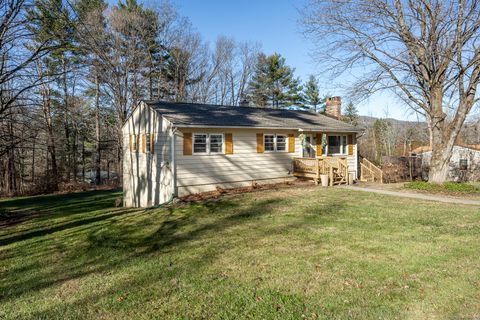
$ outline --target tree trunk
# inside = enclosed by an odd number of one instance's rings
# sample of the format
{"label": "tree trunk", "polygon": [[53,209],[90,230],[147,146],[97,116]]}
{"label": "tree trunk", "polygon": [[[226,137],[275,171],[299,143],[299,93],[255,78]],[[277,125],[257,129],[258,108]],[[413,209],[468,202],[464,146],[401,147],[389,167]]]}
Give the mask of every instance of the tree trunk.
{"label": "tree trunk", "polygon": [[66,177],[67,183],[70,179],[72,162],[71,164],[71,157],[70,138],[68,112],[69,112],[68,107],[68,98],[67,75],[67,70],[66,61],[64,56],[62,56],[62,69],[63,75],[62,80],[63,84],[64,104],[64,117],[65,143],[65,165]]}
{"label": "tree trunk", "polygon": [[428,125],[430,132],[430,138],[432,145],[432,155],[430,163],[429,178],[429,182],[436,183],[442,183],[446,181],[448,177],[449,164],[456,139],[461,128],[454,128],[446,124],[446,116],[442,108],[442,102],[443,94],[442,89],[438,88],[432,89],[430,98],[431,100],[432,112],[428,117],[429,121]]}
{"label": "tree trunk", "polygon": [[35,179],[35,159],[36,141],[36,136],[33,140],[32,151],[32,158],[31,175],[31,180],[32,184],[34,183]]}
{"label": "tree trunk", "polygon": [[48,93],[44,93],[44,104],[43,109],[46,122],[48,136],[47,149],[48,153],[50,156],[50,167],[51,171],[48,174],[49,191],[58,191],[58,170],[56,160],[55,140],[53,128],[53,123],[51,115],[50,100]]}
{"label": "tree trunk", "polygon": [[85,183],[85,138],[83,135],[82,140],[82,183]]}
{"label": "tree trunk", "polygon": [[101,178],[101,167],[100,169],[101,161],[100,138],[100,112],[99,97],[100,93],[98,73],[96,71],[95,80],[95,86],[96,84],[95,91],[95,117],[96,135],[95,156],[96,154],[95,162],[95,166],[96,174],[95,183],[96,185],[100,184]]}
{"label": "tree trunk", "polygon": [[432,151],[432,156],[430,164],[429,177],[429,182],[434,183],[442,183],[446,181],[448,177],[449,164],[451,157],[453,146],[443,145],[436,145],[434,142],[434,148]]}

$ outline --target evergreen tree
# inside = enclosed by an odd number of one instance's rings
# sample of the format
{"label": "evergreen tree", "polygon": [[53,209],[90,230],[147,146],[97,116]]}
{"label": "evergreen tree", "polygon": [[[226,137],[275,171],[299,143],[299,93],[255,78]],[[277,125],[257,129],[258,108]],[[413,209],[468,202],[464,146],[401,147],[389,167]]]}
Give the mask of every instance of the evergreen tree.
{"label": "evergreen tree", "polygon": [[345,108],[342,118],[343,121],[351,124],[355,126],[357,126],[359,117],[358,110],[353,104],[353,103],[350,102]]}
{"label": "evergreen tree", "polygon": [[319,108],[325,101],[325,99],[320,97],[320,94],[317,79],[312,75],[310,75],[309,79],[304,88],[303,94],[303,98],[305,103],[305,106],[309,108],[315,112],[319,112]]}
{"label": "evergreen tree", "polygon": [[281,55],[275,53],[267,57],[265,54],[259,54],[253,78],[249,85],[249,98],[254,104],[261,107],[270,106],[274,108],[288,107],[293,105],[302,106],[302,101],[300,80],[294,77],[294,69],[286,65],[285,60]]}
{"label": "evergreen tree", "polygon": [[[75,180],[76,154],[74,136],[72,132],[72,103],[75,98],[71,96],[72,86],[70,76],[76,60],[75,54],[77,49],[75,41],[75,32],[78,21],[74,19],[69,7],[60,0],[37,0],[28,12],[27,18],[30,22],[28,28],[32,33],[33,47],[39,44],[47,43],[54,49],[42,58],[42,63],[37,65],[37,72],[40,78],[49,79],[51,88],[42,91],[44,95],[44,101],[48,101],[48,109],[52,108],[52,114],[61,114],[61,119],[50,119],[63,122],[64,135],[61,140],[60,167],[66,174],[66,181],[70,180],[72,173]],[[52,189],[56,190],[59,177],[55,155],[56,151],[52,137],[50,144],[52,176]],[[49,127],[50,135],[53,135],[53,129]]]}

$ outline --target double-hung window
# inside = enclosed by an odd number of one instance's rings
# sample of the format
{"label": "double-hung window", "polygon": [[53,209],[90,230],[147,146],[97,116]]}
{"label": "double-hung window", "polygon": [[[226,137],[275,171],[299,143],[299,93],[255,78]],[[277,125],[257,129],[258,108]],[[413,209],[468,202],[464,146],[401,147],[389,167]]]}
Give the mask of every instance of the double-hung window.
{"label": "double-hung window", "polygon": [[328,138],[328,154],[335,155],[343,155],[347,154],[347,136],[345,135],[329,135]]}
{"label": "double-hung window", "polygon": [[267,151],[274,152],[275,150],[275,135],[273,134],[265,134],[264,137],[264,150]]}
{"label": "double-hung window", "polygon": [[287,137],[286,135],[278,134],[264,134],[264,151],[269,152],[286,152],[287,150]]}
{"label": "double-hung window", "polygon": [[276,151],[279,152],[283,152],[287,151],[287,136],[285,135],[276,135]]}
{"label": "double-hung window", "polygon": [[212,133],[210,134],[198,133],[200,134],[193,134],[193,154],[216,154],[223,153],[223,134]]}
{"label": "double-hung window", "polygon": [[223,153],[223,135],[221,134],[210,134],[209,137],[209,153]]}

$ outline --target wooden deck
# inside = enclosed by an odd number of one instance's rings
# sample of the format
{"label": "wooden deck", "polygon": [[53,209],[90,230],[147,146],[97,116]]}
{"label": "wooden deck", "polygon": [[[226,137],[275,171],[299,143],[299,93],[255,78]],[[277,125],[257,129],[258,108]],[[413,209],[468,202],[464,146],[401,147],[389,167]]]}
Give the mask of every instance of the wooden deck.
{"label": "wooden deck", "polygon": [[293,160],[293,174],[297,177],[313,178],[316,183],[320,183],[320,175],[326,174],[329,178],[329,185],[331,186],[341,184],[348,184],[348,172],[347,157],[326,157],[312,158],[303,158],[295,157]]}

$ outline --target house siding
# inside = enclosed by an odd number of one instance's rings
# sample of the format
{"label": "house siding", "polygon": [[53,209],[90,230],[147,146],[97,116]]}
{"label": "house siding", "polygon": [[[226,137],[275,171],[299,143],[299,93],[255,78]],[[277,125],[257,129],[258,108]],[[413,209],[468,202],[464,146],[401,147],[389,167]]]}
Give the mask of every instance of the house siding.
{"label": "house siding", "polygon": [[[142,103],[134,111],[127,121],[123,128],[123,176],[124,206],[129,207],[145,207],[162,204],[170,199],[173,191],[173,176],[171,162],[171,124],[148,106]],[[153,134],[153,153],[142,153],[142,138],[140,138],[139,153],[130,152],[130,135],[142,135],[146,133]]]}
{"label": "house siding", "polygon": [[[136,108],[123,127],[123,141],[124,145],[123,162],[124,171],[123,175],[124,207],[148,207],[165,203],[175,195],[179,197],[195,193],[211,191],[217,188],[230,188],[267,183],[283,182],[294,179],[292,169],[293,157],[302,157],[302,147],[298,130],[266,130],[250,128],[240,129],[222,128],[214,129],[196,128],[180,129],[174,130],[171,123],[150,107],[142,103]],[[184,155],[184,133],[213,133],[232,134],[233,154],[216,154],[204,155],[198,154]],[[294,152],[257,152],[257,133],[274,133],[294,136]],[[142,138],[140,138],[139,153],[130,152],[130,135],[142,135],[146,133],[154,134],[154,149],[152,154],[143,153]],[[348,169],[356,178],[357,166],[357,147],[354,139],[353,154],[347,157]],[[175,151],[175,159],[172,164],[172,145]],[[287,141],[287,150],[289,146]]]}
{"label": "house siding", "polygon": [[[252,185],[254,183],[263,183],[282,182],[293,178],[292,157],[302,157],[302,148],[299,133],[289,130],[231,129],[194,129],[191,128],[177,132],[176,144],[175,149],[177,189],[179,197],[194,193],[214,190],[218,187],[223,188],[228,188]],[[198,154],[188,155],[183,155],[183,133],[233,133],[233,154],[220,154],[202,155]],[[293,134],[295,138],[295,152],[269,152],[257,153],[257,133]],[[354,145],[354,155],[347,157],[350,171],[356,176],[356,145]]]}

